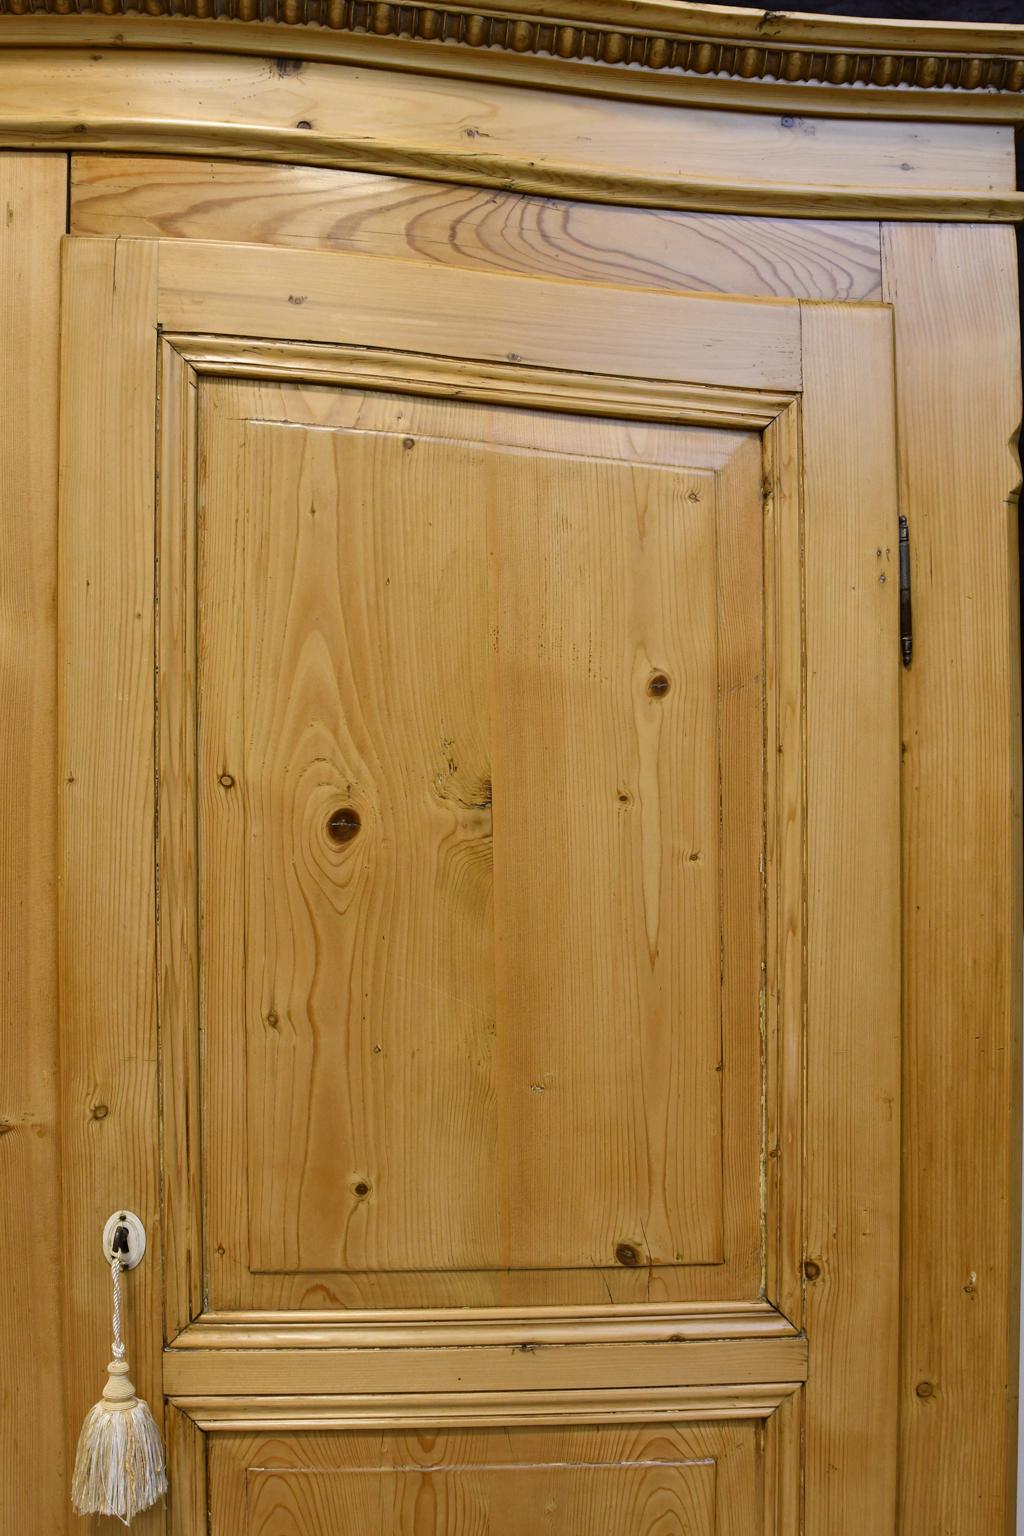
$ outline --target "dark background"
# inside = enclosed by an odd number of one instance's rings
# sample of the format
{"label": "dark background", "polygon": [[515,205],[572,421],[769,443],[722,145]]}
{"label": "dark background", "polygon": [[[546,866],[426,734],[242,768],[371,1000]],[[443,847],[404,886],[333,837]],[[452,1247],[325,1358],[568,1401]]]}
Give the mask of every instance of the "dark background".
{"label": "dark background", "polygon": [[[794,4],[774,8],[779,10],[870,18],[884,18],[914,21],[959,21],[977,23],[995,22],[1024,24],[1024,0],[927,0],[927,4],[919,0],[880,0],[825,0],[821,3],[811,3],[807,0],[795,0]],[[721,3],[735,4],[738,0],[706,0],[710,4]]]}

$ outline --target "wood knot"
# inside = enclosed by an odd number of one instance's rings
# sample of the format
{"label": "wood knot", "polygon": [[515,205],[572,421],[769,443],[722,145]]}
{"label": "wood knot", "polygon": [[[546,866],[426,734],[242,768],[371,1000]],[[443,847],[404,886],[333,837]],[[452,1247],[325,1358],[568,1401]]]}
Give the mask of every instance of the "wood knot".
{"label": "wood knot", "polygon": [[629,1267],[638,1267],[642,1261],[641,1255],[636,1246],[628,1242],[621,1242],[616,1245],[614,1252],[616,1261],[620,1264]]}
{"label": "wood knot", "polygon": [[327,820],[327,832],[330,838],[337,844],[344,844],[350,842],[358,833],[361,827],[361,818],[354,807],[348,806],[336,809]]}
{"label": "wood knot", "polygon": [[662,672],[655,672],[649,680],[647,687],[648,694],[653,697],[664,697],[669,691],[671,686],[670,679]]}

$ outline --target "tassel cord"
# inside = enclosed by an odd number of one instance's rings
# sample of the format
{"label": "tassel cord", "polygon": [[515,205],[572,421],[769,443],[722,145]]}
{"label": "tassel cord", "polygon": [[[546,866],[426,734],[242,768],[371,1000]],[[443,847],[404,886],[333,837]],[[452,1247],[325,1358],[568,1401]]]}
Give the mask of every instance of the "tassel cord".
{"label": "tassel cord", "polygon": [[108,1380],[100,1398],[87,1415],[78,1443],[71,1489],[73,1506],[79,1514],[113,1515],[127,1525],[165,1493],[167,1486],[163,1448],[158,1430],[147,1404],[139,1398],[130,1379],[123,1334],[121,1280],[123,1266],[116,1252],[109,1258],[112,1290],[112,1359],[107,1368]]}
{"label": "tassel cord", "polygon": [[113,1358],[117,1361],[123,1361],[126,1354],[122,1334],[121,1262],[118,1254],[114,1254],[111,1261],[111,1271],[113,1295]]}

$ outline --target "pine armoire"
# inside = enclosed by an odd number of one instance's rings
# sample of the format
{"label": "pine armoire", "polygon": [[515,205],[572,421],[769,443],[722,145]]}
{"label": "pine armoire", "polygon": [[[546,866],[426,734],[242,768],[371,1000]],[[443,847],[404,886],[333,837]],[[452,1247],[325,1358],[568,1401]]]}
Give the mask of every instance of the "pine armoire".
{"label": "pine armoire", "polygon": [[26,1536],[112,1528],[70,1513],[68,1468],[108,1356],[107,1217],[134,1212],[148,1245],[125,1283],[128,1358],[166,1439],[170,1493],[133,1526],[152,1536],[1002,1536],[1014,1523],[1019,1274],[1020,774],[1016,441],[1021,412],[1014,138],[1024,119],[1024,29],[849,21],[658,0],[410,0],[0,0],[0,738],[3,1019],[0,1029],[0,1528]]}

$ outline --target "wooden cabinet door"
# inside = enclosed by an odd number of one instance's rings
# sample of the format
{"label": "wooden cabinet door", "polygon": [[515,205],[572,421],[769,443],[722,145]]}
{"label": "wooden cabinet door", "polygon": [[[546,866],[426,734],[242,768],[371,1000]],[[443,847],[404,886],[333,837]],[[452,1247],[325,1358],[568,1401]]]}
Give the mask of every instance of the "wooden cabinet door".
{"label": "wooden cabinet door", "polygon": [[170,1438],[171,1530],[213,1536],[779,1536],[894,1531],[900,1124],[897,531],[889,311],[883,308],[712,298],[422,267],[381,258],[171,241],[65,241],[61,573],[64,1131],[72,1411],[94,1396],[107,1319],[99,1233],[110,1210],[130,1205],[148,1226],[151,1250],[130,1281],[129,1353]]}

